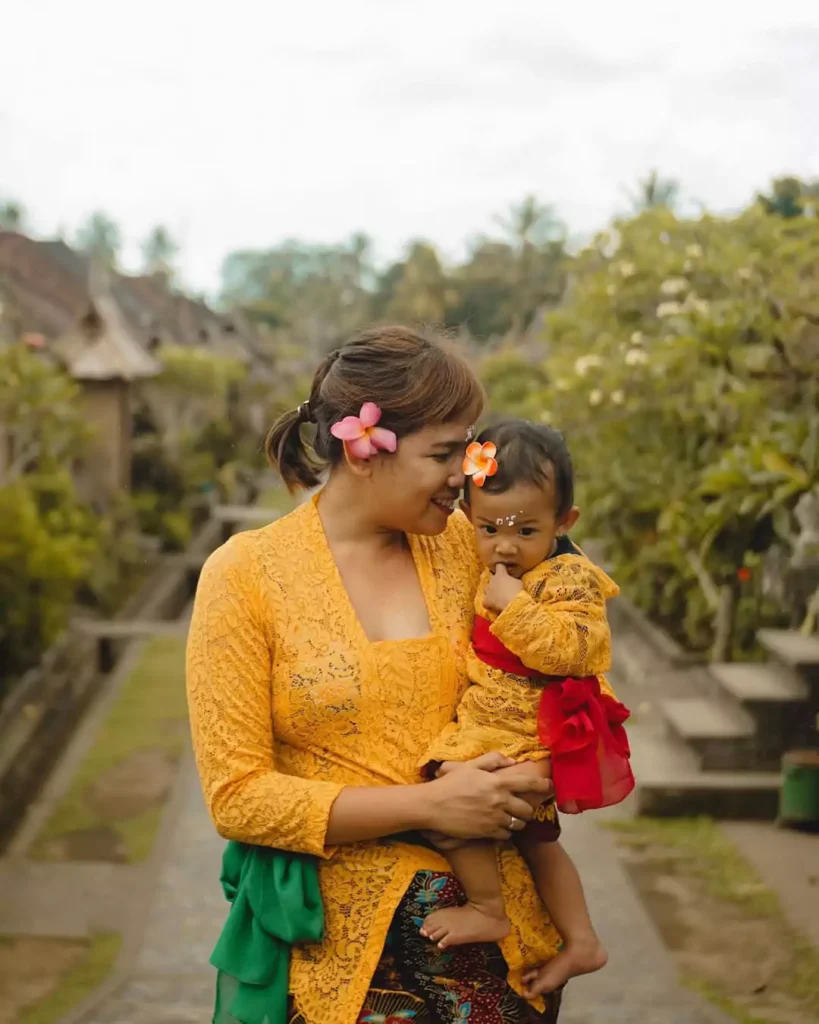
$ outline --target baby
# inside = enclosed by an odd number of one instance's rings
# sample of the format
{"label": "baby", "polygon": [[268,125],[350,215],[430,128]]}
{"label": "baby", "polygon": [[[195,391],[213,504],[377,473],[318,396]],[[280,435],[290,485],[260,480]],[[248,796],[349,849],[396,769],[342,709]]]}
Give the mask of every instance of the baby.
{"label": "baby", "polygon": [[[425,764],[443,772],[490,751],[498,751],[517,762],[550,759],[558,807],[569,814],[623,800],[634,786],[623,724],[629,713],[615,698],[603,675],[611,666],[611,639],[604,603],[619,592],[612,580],[584,556],[566,536],[580,515],[574,503],[573,468],[564,439],[556,429],[515,419],[486,430],[468,450],[464,468],[468,476],[463,509],[474,527],[479,553],[485,567],[475,600],[476,619],[468,662],[469,686],[459,706],[457,720],[447,727],[427,754]],[[545,805],[517,838],[541,897],[564,941],[559,956],[526,978],[530,995],[554,990],[574,975],[595,971],[606,963],[606,955],[590,923],[579,875],[557,839],[560,832],[553,806]],[[467,905],[435,911],[425,919],[421,933],[443,948],[462,943],[499,941],[509,930],[500,881],[497,854],[493,843],[470,841],[446,852],[467,896]]]}

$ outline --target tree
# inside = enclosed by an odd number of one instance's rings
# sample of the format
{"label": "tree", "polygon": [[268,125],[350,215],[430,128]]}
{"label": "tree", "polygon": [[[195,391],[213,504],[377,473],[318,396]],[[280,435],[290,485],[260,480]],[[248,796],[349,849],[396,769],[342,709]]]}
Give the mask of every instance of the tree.
{"label": "tree", "polygon": [[535,197],[530,195],[517,206],[512,208],[507,219],[501,221],[516,254],[514,281],[514,297],[510,315],[510,329],[513,335],[520,335],[543,303],[557,301],[562,291],[564,282],[560,269],[564,256],[565,228],[556,215],[552,205],[539,203]]}
{"label": "tree", "polygon": [[179,251],[179,247],[165,227],[158,224],[142,243],[143,268],[147,274],[163,274],[170,276],[172,269],[172,263]]}
{"label": "tree", "polygon": [[788,219],[800,216],[807,212],[809,207],[814,207],[816,201],[819,197],[819,181],[806,182],[794,177],[782,177],[772,182],[770,195],[758,194],[757,201],[766,213]]}
{"label": "tree", "polygon": [[107,266],[115,266],[121,245],[121,235],[119,227],[105,213],[98,211],[92,214],[81,228],[76,233],[75,243],[78,249],[88,255],[98,259]]}
{"label": "tree", "polygon": [[427,242],[417,241],[410,245],[406,257],[393,274],[393,284],[384,309],[385,318],[394,321],[416,324],[442,325],[446,322],[449,299],[447,278],[435,248]]}
{"label": "tree", "polygon": [[25,209],[21,203],[11,199],[0,199],[0,230],[14,231],[19,232],[25,230],[27,218]]}
{"label": "tree", "polygon": [[638,213],[644,210],[664,208],[673,209],[677,203],[680,188],[678,180],[671,178],[662,178],[657,170],[653,169],[645,179],[639,181],[636,193],[628,192],[634,212]]}
{"label": "tree", "polygon": [[814,219],[769,217],[758,206],[735,218],[678,219],[668,208],[656,207],[617,224],[577,256],[571,292],[561,307],[547,317],[549,354],[544,367],[550,382],[540,398],[546,416],[567,433],[577,465],[584,522],[591,534],[604,540],[613,571],[637,601],[687,645],[723,660],[752,647],[757,626],[781,621],[782,610],[763,591],[761,562],[776,544],[788,544],[794,530],[794,506],[802,495],[819,489],[819,246]]}
{"label": "tree", "polygon": [[285,329],[305,348],[314,353],[321,353],[339,344],[371,319],[371,297],[368,289],[372,276],[369,238],[360,234],[339,245],[310,245],[292,239],[270,249],[233,252],[227,257],[222,268],[222,304],[240,308],[253,320],[273,329]]}
{"label": "tree", "polygon": [[90,511],[84,510],[79,502],[68,469],[83,454],[88,432],[77,396],[77,388],[67,376],[18,343],[0,347],[0,421],[4,426],[10,459],[0,487],[0,674],[7,677],[32,665],[65,625],[78,588],[86,580],[98,551],[97,526]]}

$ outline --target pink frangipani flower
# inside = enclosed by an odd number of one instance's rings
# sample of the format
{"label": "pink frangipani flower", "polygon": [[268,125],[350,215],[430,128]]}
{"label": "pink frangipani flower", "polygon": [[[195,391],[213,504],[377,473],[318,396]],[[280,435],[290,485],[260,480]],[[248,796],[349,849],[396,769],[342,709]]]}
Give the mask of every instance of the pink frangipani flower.
{"label": "pink frangipani flower", "polygon": [[349,453],[356,458],[366,459],[380,451],[395,452],[397,447],[397,439],[394,432],[377,426],[382,416],[382,411],[375,403],[367,402],[362,405],[359,416],[348,416],[331,426],[330,431],[333,436],[346,443]]}

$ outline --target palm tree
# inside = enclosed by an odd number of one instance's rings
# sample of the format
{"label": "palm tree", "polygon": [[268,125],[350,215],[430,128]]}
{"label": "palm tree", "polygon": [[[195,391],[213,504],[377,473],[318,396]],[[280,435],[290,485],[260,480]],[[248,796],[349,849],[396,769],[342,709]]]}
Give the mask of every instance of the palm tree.
{"label": "palm tree", "polygon": [[90,256],[94,257],[107,266],[113,266],[116,262],[117,255],[121,246],[121,234],[117,225],[105,213],[98,211],[92,214],[84,225],[77,231],[75,242],[78,249]]}
{"label": "palm tree", "polygon": [[165,227],[159,224],[151,232],[141,245],[145,272],[149,274],[169,274],[172,262],[179,251],[179,247]]}
{"label": "palm tree", "polygon": [[11,231],[20,231],[24,229],[26,218],[26,213],[24,207],[18,202],[14,200],[6,200],[0,199],[0,229]]}
{"label": "palm tree", "polygon": [[654,168],[645,179],[638,182],[638,189],[636,193],[628,192],[634,211],[639,212],[646,210],[661,208],[673,209],[678,199],[680,186],[678,180],[671,178],[663,179],[658,171]]}
{"label": "palm tree", "polygon": [[[540,203],[534,195],[529,195],[517,206],[512,207],[507,217],[497,219],[509,237],[515,255],[515,279],[513,305],[511,312],[511,331],[514,336],[519,336],[535,312],[539,303],[539,294],[543,289],[544,268],[539,257],[550,250],[562,250],[565,237],[565,227],[558,217],[552,205]],[[550,275],[553,268],[547,268]]]}

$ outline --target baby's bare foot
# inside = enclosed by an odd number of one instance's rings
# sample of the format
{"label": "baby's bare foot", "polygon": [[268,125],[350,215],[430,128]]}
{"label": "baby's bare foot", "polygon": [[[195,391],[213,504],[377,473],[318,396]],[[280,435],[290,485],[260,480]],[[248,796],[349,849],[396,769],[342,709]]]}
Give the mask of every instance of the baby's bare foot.
{"label": "baby's bare foot", "polygon": [[524,974],[525,992],[529,998],[557,990],[573,977],[598,971],[606,965],[609,956],[595,935],[592,934],[567,943],[561,951],[549,962]]}
{"label": "baby's bare foot", "polygon": [[498,906],[469,903],[463,906],[442,909],[431,913],[425,919],[420,934],[438,945],[441,950],[452,946],[473,943],[498,942],[509,934],[510,926],[502,901],[498,901]]}

